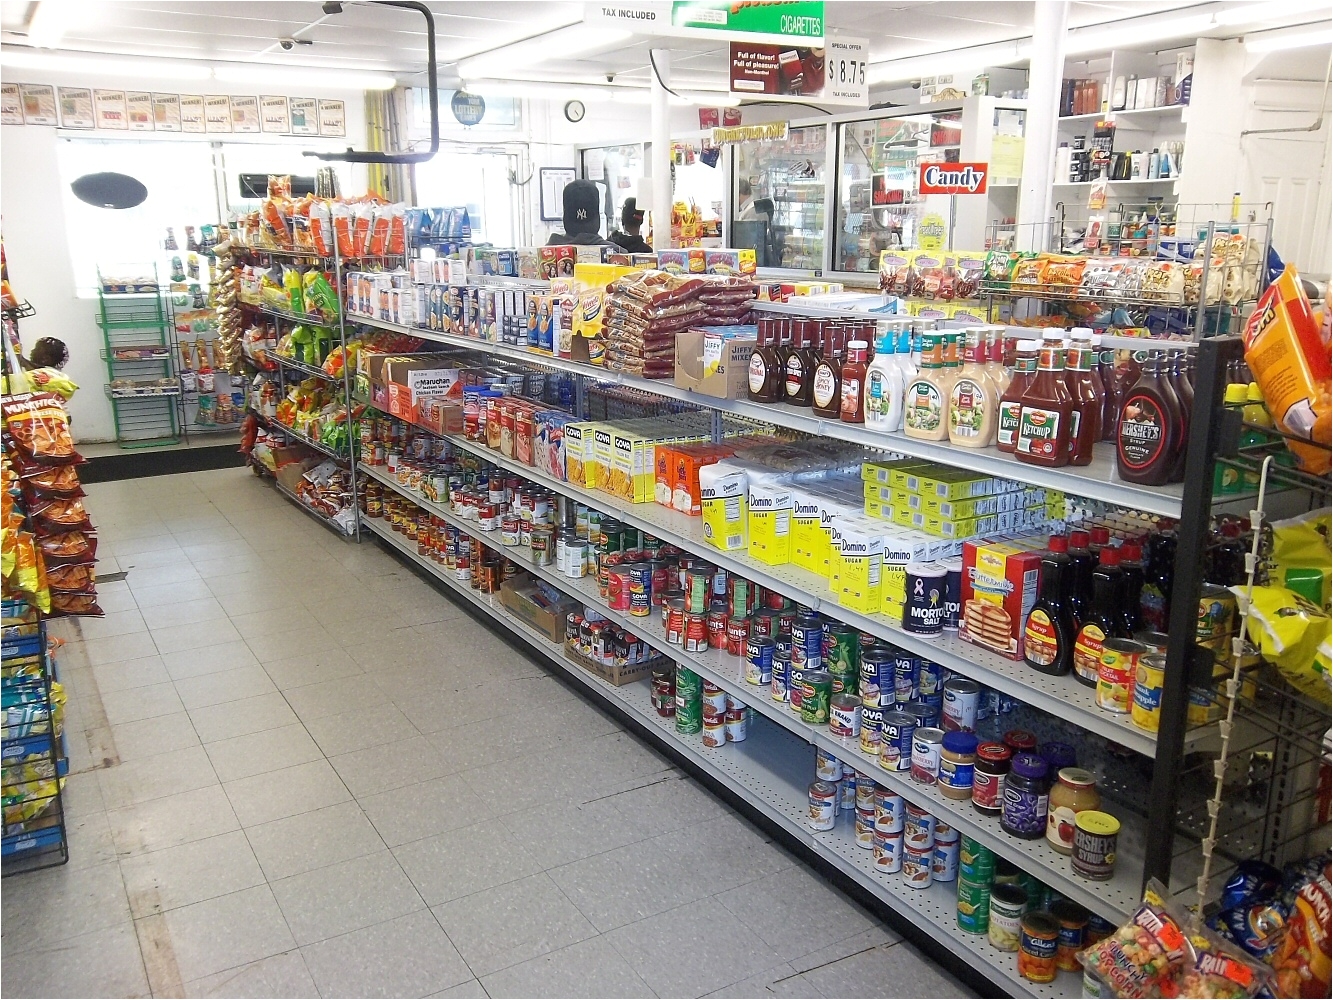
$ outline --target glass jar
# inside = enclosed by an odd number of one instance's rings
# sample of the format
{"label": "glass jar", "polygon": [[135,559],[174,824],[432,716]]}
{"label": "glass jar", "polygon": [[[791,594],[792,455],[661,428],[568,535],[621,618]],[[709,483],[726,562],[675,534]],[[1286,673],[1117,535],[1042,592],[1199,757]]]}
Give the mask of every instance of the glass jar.
{"label": "glass jar", "polygon": [[941,794],[948,798],[965,801],[971,798],[978,740],[974,733],[955,731],[945,733],[942,740],[941,760],[938,775],[938,786]]}
{"label": "glass jar", "polygon": [[998,815],[1002,809],[1004,780],[1011,767],[1012,751],[1002,743],[983,743],[977,747],[971,794],[973,807],[985,815]]}
{"label": "glass jar", "polygon": [[1096,788],[1095,777],[1091,772],[1079,768],[1065,767],[1058,771],[1056,784],[1050,789],[1046,829],[1047,843],[1057,852],[1068,855],[1072,854],[1075,832],[1075,820],[1078,813],[1099,808],[1101,803],[1100,794]]}
{"label": "glass jar", "polygon": [[1001,826],[1010,835],[1024,839],[1037,839],[1045,834],[1049,785],[1047,776],[1048,770],[1045,760],[1035,754],[1019,753],[1013,759],[1013,764],[1004,784]]}

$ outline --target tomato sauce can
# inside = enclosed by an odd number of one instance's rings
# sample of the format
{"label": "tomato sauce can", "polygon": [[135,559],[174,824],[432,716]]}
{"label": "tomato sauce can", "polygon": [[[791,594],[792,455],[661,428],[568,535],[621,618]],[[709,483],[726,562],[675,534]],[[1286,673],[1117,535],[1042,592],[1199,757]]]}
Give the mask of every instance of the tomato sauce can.
{"label": "tomato sauce can", "polygon": [[829,781],[818,780],[810,784],[808,791],[809,802],[807,824],[812,831],[821,832],[832,830],[836,824],[839,792],[837,786]]}
{"label": "tomato sauce can", "polygon": [[702,727],[702,740],[705,747],[716,748],[724,746],[726,742],[725,718],[705,715]]}
{"label": "tomato sauce can", "polygon": [[869,755],[877,756],[880,751],[882,737],[881,732],[884,710],[880,708],[862,705],[861,714],[861,724],[859,741],[861,751]]}
{"label": "tomato sauce can", "polygon": [[858,697],[844,692],[832,696],[830,701],[829,724],[830,734],[838,738],[849,739],[859,738],[861,727],[861,714],[862,706]]}
{"label": "tomato sauce can", "polygon": [[686,617],[683,598],[676,598],[668,601],[665,629],[665,636],[668,642],[677,645],[682,645],[684,641],[685,623]]}
{"label": "tomato sauce can", "polygon": [[668,565],[665,560],[655,559],[648,563],[651,573],[651,582],[652,602],[654,606],[660,606],[664,603],[668,589],[669,577]]}
{"label": "tomato sauce can", "polygon": [[726,630],[727,618],[725,602],[713,602],[707,614],[706,623],[709,647],[721,649],[726,647]]}
{"label": "tomato sauce can", "polygon": [[606,573],[607,586],[605,598],[610,609],[622,612],[629,612],[632,600],[630,575],[626,567],[610,567]]}
{"label": "tomato sauce can", "polygon": [[712,717],[723,718],[728,708],[728,697],[725,691],[705,680],[702,690],[702,709],[705,719]]}
{"label": "tomato sauce can", "polygon": [[683,614],[684,608],[684,593],[678,589],[671,589],[664,592],[661,607],[662,622],[664,626],[667,624],[669,613],[672,606],[672,601],[677,600],[681,601],[679,606]]}
{"label": "tomato sauce can", "polygon": [[748,709],[742,706],[738,708],[729,708],[725,716],[726,736],[727,741],[732,743],[745,741],[748,731]]}
{"label": "tomato sauce can", "polygon": [[903,861],[904,839],[902,833],[882,833],[877,828],[874,838],[873,852],[876,870],[882,873],[895,873],[901,870]]}
{"label": "tomato sauce can", "polygon": [[772,642],[760,640],[747,640],[746,647],[745,680],[753,685],[773,684],[773,665],[775,648]]}
{"label": "tomato sauce can", "polygon": [[712,590],[713,568],[705,563],[686,570],[684,582],[687,610],[691,614],[705,614],[711,599]]}
{"label": "tomato sauce can", "polygon": [[733,617],[728,618],[726,624],[726,648],[729,655],[738,656],[744,655],[748,636],[748,621],[743,617]]}
{"label": "tomato sauce can", "polygon": [[765,639],[771,640],[776,639],[778,634],[777,625],[777,616],[774,611],[767,609],[761,609],[751,613],[749,630],[752,636],[757,635]]}

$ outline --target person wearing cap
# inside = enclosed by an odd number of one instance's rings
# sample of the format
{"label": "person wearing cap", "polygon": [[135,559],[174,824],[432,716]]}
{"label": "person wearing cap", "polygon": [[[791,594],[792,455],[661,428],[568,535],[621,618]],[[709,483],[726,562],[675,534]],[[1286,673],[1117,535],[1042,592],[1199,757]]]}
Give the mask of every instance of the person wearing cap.
{"label": "person wearing cap", "polygon": [[614,231],[609,234],[609,239],[627,253],[653,253],[651,245],[639,234],[645,217],[645,211],[638,208],[634,197],[629,197],[624,200],[621,212],[621,223],[624,231]]}
{"label": "person wearing cap", "polygon": [[566,185],[563,191],[563,211],[564,233],[552,233],[546,245],[616,245],[600,235],[601,201],[598,190],[593,183],[585,180],[576,180]]}

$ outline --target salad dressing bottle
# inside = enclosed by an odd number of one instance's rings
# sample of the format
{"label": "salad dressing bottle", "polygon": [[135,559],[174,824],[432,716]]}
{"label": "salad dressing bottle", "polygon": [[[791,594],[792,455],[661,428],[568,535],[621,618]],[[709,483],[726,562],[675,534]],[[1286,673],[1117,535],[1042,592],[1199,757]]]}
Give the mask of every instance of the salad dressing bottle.
{"label": "salad dressing bottle", "polygon": [[905,391],[895,352],[895,332],[890,329],[879,336],[874,357],[867,368],[864,393],[863,420],[868,428],[886,432],[898,429],[894,421],[900,426],[902,417],[902,399]]}
{"label": "salad dressing bottle", "polygon": [[948,413],[948,434],[951,444],[973,448],[987,447],[994,442],[998,397],[985,364],[984,330],[980,328],[969,328],[964,331],[963,364],[950,390]]}
{"label": "salad dressing bottle", "polygon": [[937,332],[922,333],[922,368],[907,386],[904,401],[904,432],[907,436],[927,440],[942,441],[948,438],[946,411],[948,397],[943,375],[943,337]]}

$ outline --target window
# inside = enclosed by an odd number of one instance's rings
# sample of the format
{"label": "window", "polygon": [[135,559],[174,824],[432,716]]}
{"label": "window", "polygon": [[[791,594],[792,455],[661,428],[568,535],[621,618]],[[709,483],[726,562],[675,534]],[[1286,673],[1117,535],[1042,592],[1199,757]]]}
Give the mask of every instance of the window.
{"label": "window", "polygon": [[474,241],[504,247],[516,246],[521,242],[515,191],[510,181],[518,157],[506,152],[459,152],[442,150],[430,160],[415,166],[417,201],[423,207],[467,207]]}

